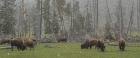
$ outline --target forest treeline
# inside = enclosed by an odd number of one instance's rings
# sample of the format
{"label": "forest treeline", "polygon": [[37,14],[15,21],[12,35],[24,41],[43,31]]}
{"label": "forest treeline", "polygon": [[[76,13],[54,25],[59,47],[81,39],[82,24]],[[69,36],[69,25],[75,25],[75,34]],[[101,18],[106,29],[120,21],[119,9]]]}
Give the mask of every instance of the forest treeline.
{"label": "forest treeline", "polygon": [[[31,6],[27,4],[26,5],[25,0],[0,0],[0,33],[1,37],[5,37],[9,36],[16,37],[34,37],[38,39],[43,39],[47,38],[49,40],[55,40],[59,37],[67,37],[69,41],[83,41],[88,33],[89,35],[93,36],[97,36],[106,38],[110,40],[112,40],[112,38],[110,39],[109,37],[111,36],[115,38],[119,37],[120,35],[130,40],[130,39],[134,38],[137,40],[136,38],[139,38],[140,34],[139,32],[140,30],[139,16],[140,14],[140,4],[139,6],[140,1],[138,0],[137,1],[131,0],[128,1],[130,6],[129,7],[125,7],[124,4],[125,1],[121,0],[119,0],[114,3],[118,4],[114,7],[110,7],[111,5],[110,6],[111,1],[109,0],[104,0],[105,7],[101,8],[100,5],[102,4],[100,0],[86,0],[84,4],[83,4],[80,2],[84,0],[37,0],[31,1],[36,4],[34,4],[30,7],[28,6]],[[106,9],[104,19],[105,20],[101,20],[102,15],[101,14],[103,8]],[[111,11],[112,8],[115,8],[114,12]],[[105,21],[105,24],[101,23]],[[126,19],[126,14],[128,15]],[[104,26],[99,26],[102,24]],[[137,13],[134,11],[137,10]]]}

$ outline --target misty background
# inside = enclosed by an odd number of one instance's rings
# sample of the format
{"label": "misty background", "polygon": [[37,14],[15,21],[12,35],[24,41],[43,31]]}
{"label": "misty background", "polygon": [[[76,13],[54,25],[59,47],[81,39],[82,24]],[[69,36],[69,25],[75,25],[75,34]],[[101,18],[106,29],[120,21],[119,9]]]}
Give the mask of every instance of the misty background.
{"label": "misty background", "polygon": [[[56,39],[58,35],[63,34],[62,36],[68,37],[70,41],[73,40],[78,40],[74,38],[80,38],[78,39],[83,40],[84,37],[79,37],[82,35],[88,34],[104,36],[109,33],[109,34],[112,33],[114,37],[120,34],[124,35],[130,35],[131,37],[131,32],[137,34],[133,36],[139,35],[139,19],[140,7],[139,5],[140,1],[138,0],[4,0],[0,0],[0,6],[1,14],[0,12],[1,31],[1,35],[11,35],[15,37],[24,36],[25,36],[29,37],[33,35],[37,38],[45,38],[49,36],[50,34]],[[11,21],[13,20],[13,23],[9,23],[7,22]],[[9,26],[6,29],[5,28],[4,30],[5,26]],[[8,24],[4,24],[6,21],[7,23]],[[9,15],[8,16],[9,13],[13,13]],[[11,15],[12,17],[13,19],[11,19]]]}

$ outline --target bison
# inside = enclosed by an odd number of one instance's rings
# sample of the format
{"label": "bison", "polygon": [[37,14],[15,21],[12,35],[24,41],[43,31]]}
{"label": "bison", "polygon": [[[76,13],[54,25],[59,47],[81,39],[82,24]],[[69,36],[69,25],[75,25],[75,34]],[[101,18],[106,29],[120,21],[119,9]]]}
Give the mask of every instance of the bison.
{"label": "bison", "polygon": [[59,42],[67,42],[67,38],[60,38],[56,41]]}
{"label": "bison", "polygon": [[11,39],[11,41],[10,41],[12,52],[15,45],[15,48],[16,46],[18,50],[20,50],[24,51],[26,48],[25,44],[24,46],[24,41],[22,39],[18,38],[16,39]]}
{"label": "bison", "polygon": [[5,39],[1,40],[1,43],[0,44],[4,44],[7,43],[11,45],[11,48],[13,52],[13,48],[15,47],[19,50],[22,50],[23,51],[27,49],[27,47],[31,48],[35,48],[34,47],[36,43],[36,40],[34,39],[20,38],[14,38],[16,39],[13,38],[9,39]]}
{"label": "bison", "polygon": [[125,40],[124,39],[120,39],[119,42],[119,47],[120,51],[124,51],[125,49]]}
{"label": "bison", "polygon": [[97,39],[94,39],[89,41],[89,46],[91,50],[92,46],[95,46],[96,49],[96,45],[98,41]]}
{"label": "bison", "polygon": [[[18,45],[20,47],[21,50],[25,50],[25,49],[30,48],[31,49],[34,48],[35,45],[36,45],[36,42],[38,42],[35,39],[32,39],[32,38],[17,38],[17,39],[13,39],[16,40],[16,42],[12,41],[11,42],[14,42],[13,44],[15,43],[16,44],[16,43],[19,43],[19,45]],[[12,43],[11,44],[12,44]]]}
{"label": "bison", "polygon": [[34,39],[29,38],[25,38],[24,40],[24,44],[25,46],[31,48],[29,49],[34,48],[35,44],[36,46],[37,41]]}
{"label": "bison", "polygon": [[81,45],[81,49],[88,49],[89,47],[89,41],[87,40],[82,44]]}
{"label": "bison", "polygon": [[94,39],[92,40],[87,40],[82,44],[81,45],[81,49],[85,49],[86,47],[86,49],[90,48],[91,50],[92,46],[95,46],[96,45],[98,40]]}
{"label": "bison", "polygon": [[96,44],[96,48],[101,50],[103,53],[105,50],[105,45],[103,41],[102,40],[98,40]]}
{"label": "bison", "polygon": [[25,45],[24,45],[22,40],[16,39],[10,38],[12,39],[2,39],[0,42],[1,46],[3,44],[10,44],[11,46],[12,52],[13,50],[14,46],[15,47],[19,50],[23,50],[22,51],[26,49]]}

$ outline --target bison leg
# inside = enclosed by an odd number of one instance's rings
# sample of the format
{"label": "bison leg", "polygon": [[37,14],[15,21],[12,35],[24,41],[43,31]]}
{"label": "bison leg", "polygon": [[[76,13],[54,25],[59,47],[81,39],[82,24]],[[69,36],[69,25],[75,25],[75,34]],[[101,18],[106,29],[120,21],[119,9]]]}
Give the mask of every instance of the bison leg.
{"label": "bison leg", "polygon": [[102,52],[104,52],[105,48],[105,46],[102,46],[101,49]]}
{"label": "bison leg", "polygon": [[13,51],[14,46],[15,45],[11,44],[11,50]]}
{"label": "bison leg", "polygon": [[119,45],[120,52],[121,51],[123,51],[123,49],[122,45]]}
{"label": "bison leg", "polygon": [[122,48],[122,51],[124,51],[124,48]]}
{"label": "bison leg", "polygon": [[121,46],[119,46],[120,51],[121,50]]}
{"label": "bison leg", "polygon": [[126,50],[125,49],[125,45],[122,46],[122,51]]}
{"label": "bison leg", "polygon": [[11,47],[12,52],[14,47],[12,46],[11,46]]}
{"label": "bison leg", "polygon": [[92,46],[92,45],[89,46],[91,50]]}
{"label": "bison leg", "polygon": [[121,44],[119,44],[119,48],[121,52],[122,49]]}
{"label": "bison leg", "polygon": [[89,46],[90,50],[92,47],[90,44]]}
{"label": "bison leg", "polygon": [[18,45],[17,50],[20,51],[20,47]]}
{"label": "bison leg", "polygon": [[99,45],[97,44],[96,43],[95,49],[100,49]]}
{"label": "bison leg", "polygon": [[27,49],[26,46],[22,46],[21,49],[23,51]]}

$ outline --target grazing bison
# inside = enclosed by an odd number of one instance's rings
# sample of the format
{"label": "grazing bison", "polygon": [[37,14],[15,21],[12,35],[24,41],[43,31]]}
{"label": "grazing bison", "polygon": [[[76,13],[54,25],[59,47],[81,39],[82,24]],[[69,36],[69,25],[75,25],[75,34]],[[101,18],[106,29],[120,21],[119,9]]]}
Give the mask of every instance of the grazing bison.
{"label": "grazing bison", "polygon": [[87,40],[82,44],[81,45],[81,49],[88,49],[89,47],[89,40]]}
{"label": "grazing bison", "polygon": [[33,39],[28,38],[24,39],[24,44],[25,46],[31,48],[29,49],[34,48],[35,44],[36,46],[37,41],[34,39]]}
{"label": "grazing bison", "polygon": [[10,41],[12,52],[14,47],[15,47],[19,50],[20,50],[24,51],[26,48],[25,44],[24,46],[24,41],[22,39],[18,38],[14,39],[10,39],[12,40]]}
{"label": "grazing bison", "polygon": [[96,48],[99,49],[103,52],[104,52],[105,48],[104,42],[100,40],[98,40],[96,44]]}
{"label": "grazing bison", "polygon": [[124,39],[120,39],[119,42],[119,47],[120,51],[124,51],[125,49],[125,40]]}
{"label": "grazing bison", "polygon": [[[19,38],[17,39],[13,39],[17,42],[12,41],[11,42],[14,42],[16,44],[17,43],[18,45],[18,43],[20,44],[16,47],[20,47],[19,48],[18,51],[19,49],[24,50],[28,48],[30,48],[31,49],[32,47],[33,49],[36,44],[36,40],[35,39],[27,38]],[[11,43],[11,44],[12,44],[12,43]]]}
{"label": "grazing bison", "polygon": [[56,41],[59,42],[67,42],[67,38],[60,38]]}
{"label": "grazing bison", "polygon": [[3,44],[10,44],[11,46],[12,52],[13,50],[14,46],[15,47],[19,50],[23,50],[22,51],[26,49],[26,46],[24,45],[22,40],[16,39],[10,38],[12,39],[2,39],[0,42],[1,46]]}
{"label": "grazing bison", "polygon": [[96,45],[98,40],[94,39],[92,40],[87,40],[82,44],[81,45],[81,49],[85,49],[86,47],[86,49],[90,48],[91,50],[92,46],[95,46]]}
{"label": "grazing bison", "polygon": [[95,45],[97,44],[98,40],[96,39],[91,40],[89,42],[89,46],[91,50],[92,46],[95,46],[96,49],[96,46]]}
{"label": "grazing bison", "polygon": [[12,39],[5,39],[1,40],[0,44],[4,44],[7,43],[11,45],[12,52],[14,47],[15,47],[19,50],[22,50],[23,51],[27,49],[27,47],[31,48],[35,48],[34,47],[36,43],[36,40],[34,39],[20,38],[14,38],[16,39],[10,38]]}

